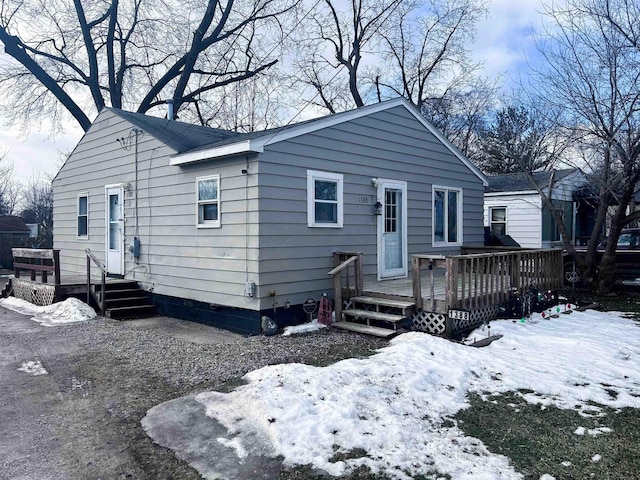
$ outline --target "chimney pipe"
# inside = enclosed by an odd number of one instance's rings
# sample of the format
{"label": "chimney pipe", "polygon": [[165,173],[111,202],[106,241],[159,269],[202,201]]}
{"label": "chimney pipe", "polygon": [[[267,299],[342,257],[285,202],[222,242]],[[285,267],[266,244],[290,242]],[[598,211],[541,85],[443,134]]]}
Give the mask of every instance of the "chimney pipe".
{"label": "chimney pipe", "polygon": [[172,99],[168,99],[167,101],[166,99],[167,109],[167,119],[169,120],[173,120],[174,118],[174,102]]}

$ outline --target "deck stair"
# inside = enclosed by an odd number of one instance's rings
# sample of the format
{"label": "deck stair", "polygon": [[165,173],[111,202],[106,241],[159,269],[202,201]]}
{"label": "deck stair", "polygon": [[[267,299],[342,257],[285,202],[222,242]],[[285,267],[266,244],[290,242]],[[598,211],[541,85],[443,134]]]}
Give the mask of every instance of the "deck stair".
{"label": "deck stair", "polygon": [[351,306],[342,312],[344,320],[339,321],[334,324],[335,327],[383,337],[388,337],[397,334],[399,327],[406,319],[411,317],[415,306],[413,302],[386,298],[365,296],[357,296],[350,299]]}
{"label": "deck stair", "polygon": [[[147,294],[139,285],[136,281],[126,280],[120,280],[116,281],[111,281],[105,284],[105,316],[115,319],[123,320],[128,319],[149,317],[155,315],[156,311]],[[99,284],[92,287],[92,294],[98,305],[101,305],[102,293],[102,286]]]}

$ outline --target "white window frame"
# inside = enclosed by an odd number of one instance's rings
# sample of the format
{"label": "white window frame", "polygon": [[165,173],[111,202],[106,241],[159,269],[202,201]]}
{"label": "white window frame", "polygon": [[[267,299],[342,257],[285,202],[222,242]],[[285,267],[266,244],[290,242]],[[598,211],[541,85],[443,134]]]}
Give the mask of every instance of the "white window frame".
{"label": "white window frame", "polygon": [[[307,211],[308,227],[321,228],[343,228],[343,180],[343,174],[311,170],[307,170]],[[315,194],[315,181],[317,180],[337,182],[337,223],[332,223],[316,222],[315,215],[315,207],[316,203]],[[334,203],[332,202],[323,202],[326,203]]]}
{"label": "white window frame", "polygon": [[[89,196],[88,192],[79,192],[76,197],[76,238],[78,239],[85,240],[89,239]],[[86,217],[86,235],[80,235],[78,221],[81,216]],[[86,214],[80,215],[80,198],[86,198]]]}
{"label": "white window frame", "polygon": [[[492,227],[494,223],[499,224],[504,223],[505,229],[504,228],[505,235],[508,235],[508,210],[507,206],[490,206],[489,209],[489,230],[493,235],[493,229]],[[492,210],[505,210],[505,220],[502,222],[493,222]]]}
{"label": "white window frame", "polygon": [[[451,187],[436,185],[432,185],[432,247],[442,247],[461,246],[463,243],[463,227],[464,223],[463,218],[463,189],[456,187]],[[436,213],[435,202],[436,191],[445,191],[445,197],[444,220],[445,231],[445,235],[448,236],[448,192],[455,192],[458,194],[457,217],[457,241],[453,242],[446,241],[436,241],[435,236]]]}
{"label": "white window frame", "polygon": [[[195,202],[196,224],[196,228],[220,228],[221,224],[221,185],[220,174],[210,175],[195,178]],[[216,180],[217,184],[217,199],[213,200],[199,200],[199,182],[207,180]],[[199,219],[200,218],[199,211],[201,205],[206,205],[209,204],[218,204],[217,220],[205,220],[201,223]]]}

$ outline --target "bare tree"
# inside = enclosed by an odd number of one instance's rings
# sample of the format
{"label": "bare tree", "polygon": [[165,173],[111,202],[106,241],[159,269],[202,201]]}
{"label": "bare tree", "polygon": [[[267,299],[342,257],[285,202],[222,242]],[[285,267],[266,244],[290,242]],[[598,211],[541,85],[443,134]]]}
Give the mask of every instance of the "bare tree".
{"label": "bare tree", "polygon": [[13,164],[6,164],[5,158],[6,156],[5,152],[0,152],[0,215],[14,215],[19,199],[19,193],[20,187],[15,178]]}
{"label": "bare tree", "polygon": [[637,18],[625,26],[611,20],[612,4],[631,7],[629,2],[622,0],[569,0],[564,7],[548,7],[546,12],[554,27],[547,32],[547,38],[540,43],[540,51],[546,61],[546,70],[537,72],[536,87],[547,100],[563,111],[558,122],[576,142],[581,142],[600,154],[599,174],[601,181],[598,194],[600,206],[586,256],[586,269],[589,276],[595,271],[597,237],[604,224],[609,205],[614,207],[607,246],[600,264],[598,280],[600,289],[607,290],[612,285],[615,268],[615,249],[620,232],[628,220],[627,210],[640,176],[640,50],[632,43],[637,34]]}
{"label": "bare tree", "polygon": [[1,64],[0,85],[5,111],[14,123],[27,123],[45,116],[59,126],[63,111],[69,112],[85,131],[90,125],[90,117],[105,106],[132,109],[144,113],[172,98],[176,113],[197,101],[211,97],[216,89],[259,75],[277,62],[274,52],[284,28],[285,16],[300,0],[253,0],[241,2],[236,0],[98,0],[89,2],[80,0],[0,0],[0,41],[14,61]]}
{"label": "bare tree", "polygon": [[487,3],[483,0],[424,0],[413,2],[407,2],[394,12],[394,16],[382,33],[385,46],[385,57],[392,67],[387,75],[381,75],[378,82],[381,90],[391,91],[393,94],[403,96],[420,108],[429,99],[446,96],[446,92],[464,84],[481,65],[470,60],[469,47],[474,38],[476,24],[487,11]]}
{"label": "bare tree", "polygon": [[52,179],[38,176],[33,176],[22,189],[22,210],[19,216],[27,223],[38,224],[38,236],[37,243],[40,248],[51,248],[53,244],[53,200]]}
{"label": "bare tree", "polygon": [[377,54],[376,47],[380,31],[403,0],[350,0],[346,3],[335,0],[322,0],[319,10],[312,15],[308,27],[311,31],[311,36],[304,28],[299,32],[300,54],[296,66],[299,71],[297,78],[302,84],[313,87],[320,101],[316,103],[333,113],[354,106],[359,107],[365,105],[367,96],[363,92],[363,70]]}

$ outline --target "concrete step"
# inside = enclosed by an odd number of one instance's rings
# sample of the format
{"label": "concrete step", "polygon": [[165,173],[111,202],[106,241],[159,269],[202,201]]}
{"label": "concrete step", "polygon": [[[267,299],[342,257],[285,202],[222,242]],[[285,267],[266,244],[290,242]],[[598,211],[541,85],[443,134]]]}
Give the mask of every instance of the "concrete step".
{"label": "concrete step", "polygon": [[331,326],[337,328],[356,332],[380,337],[385,338],[391,337],[397,335],[399,332],[395,330],[372,326],[356,323],[346,321],[342,321],[331,324]]}
{"label": "concrete step", "polygon": [[384,313],[380,312],[357,309],[347,309],[343,311],[343,315],[353,317],[357,319],[367,319],[386,322],[392,323],[394,324],[403,320],[407,317],[403,315]]}

